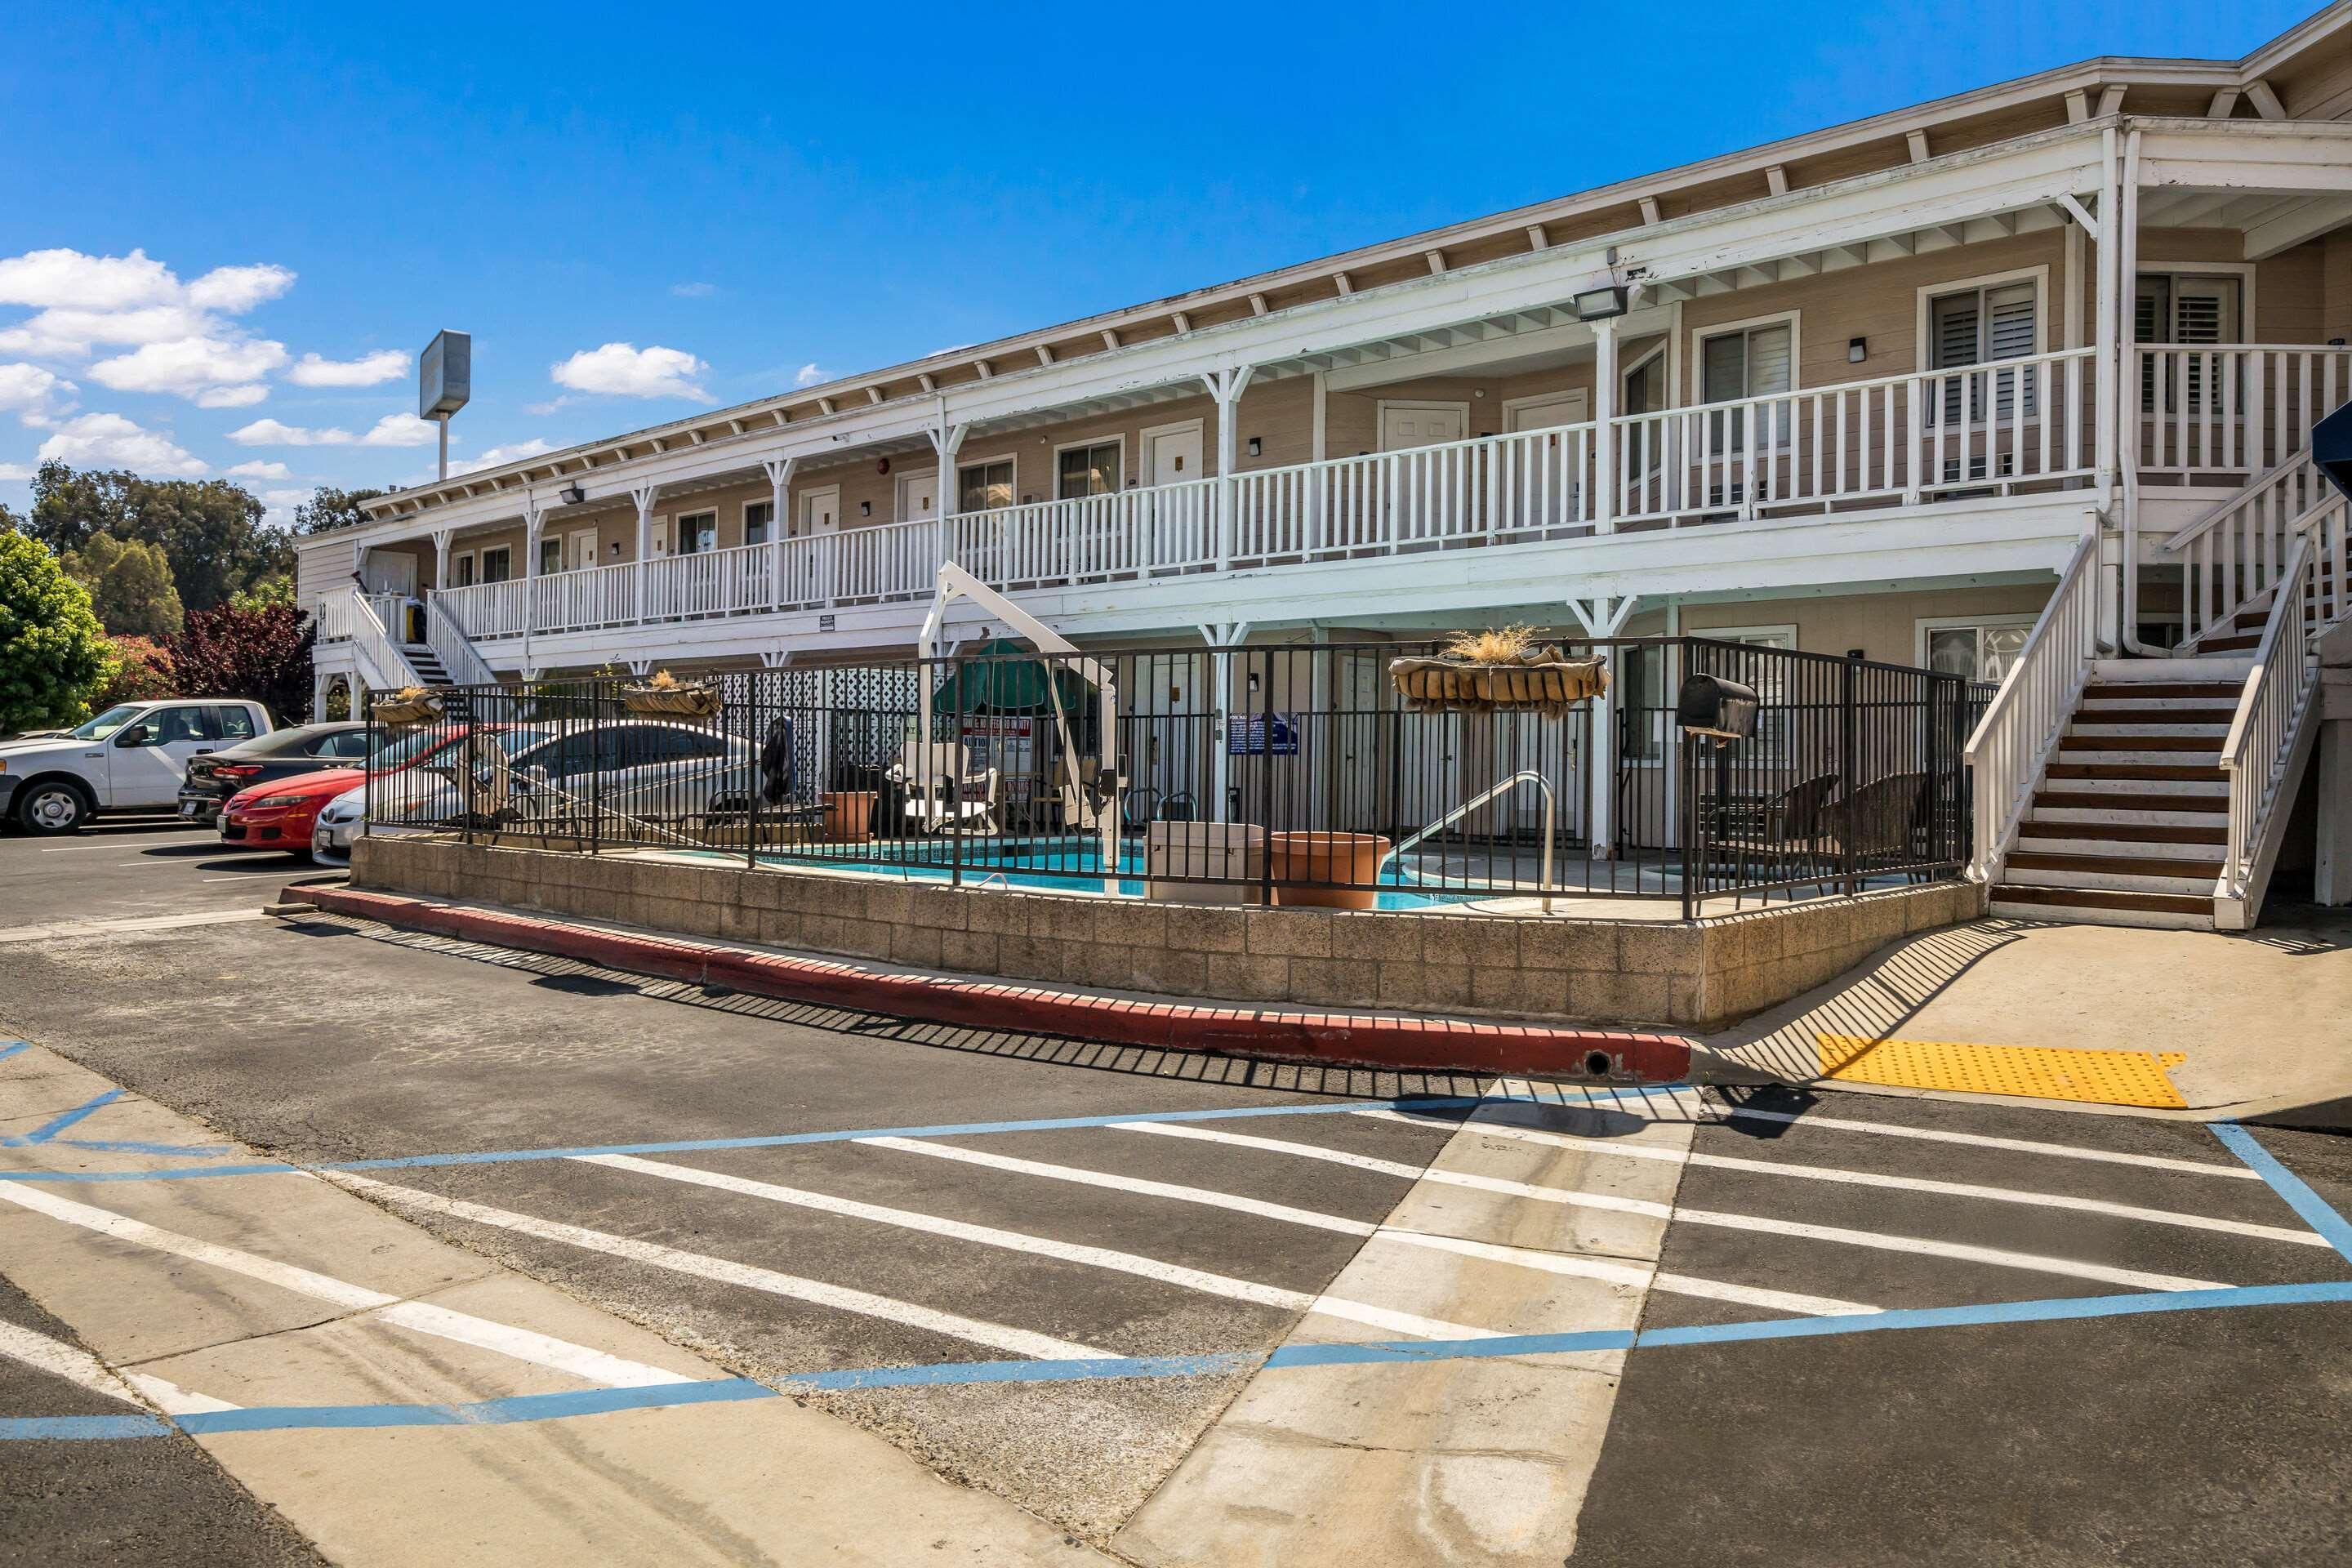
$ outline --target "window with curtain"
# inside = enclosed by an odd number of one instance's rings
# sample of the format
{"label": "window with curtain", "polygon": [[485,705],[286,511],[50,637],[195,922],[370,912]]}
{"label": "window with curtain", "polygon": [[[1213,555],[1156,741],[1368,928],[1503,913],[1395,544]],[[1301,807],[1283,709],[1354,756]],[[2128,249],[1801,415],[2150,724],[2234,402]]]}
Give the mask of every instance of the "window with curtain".
{"label": "window with curtain", "polygon": [[2000,680],[2021,650],[2032,631],[2032,620],[2011,620],[2005,623],[1929,627],[1925,634],[1927,667],[1940,673],[1955,675],[1969,680]]}
{"label": "window with curtain", "polygon": [[[1781,322],[1716,333],[1701,340],[1701,401],[1715,403],[1765,397],[1793,389],[1793,326]],[[1751,413],[1715,416],[1710,439],[1717,450],[1743,450],[1750,423],[1762,437],[1780,446],[1788,445],[1791,433],[1791,405],[1783,403],[1758,405]]]}
{"label": "window with curtain", "polygon": [[562,540],[559,537],[542,536],[540,542],[538,573],[543,576],[562,571]]}
{"label": "window with curtain", "polygon": [[1066,448],[1057,455],[1057,499],[1072,499],[1114,492],[1121,487],[1121,445],[1115,440],[1085,447]]}
{"label": "window with curtain", "polygon": [[480,580],[486,584],[507,581],[512,576],[511,552],[508,546],[482,550],[480,556]]}
{"label": "window with curtain", "polygon": [[[2241,342],[2241,279],[2235,277],[2168,274],[2142,274],[2137,282],[2135,303],[2135,338],[2137,343],[2197,347]],[[2184,368],[2169,371],[2159,386],[2157,361],[2144,358],[2141,368],[2142,412],[2169,411],[2181,405],[2193,410],[2202,406],[2206,367],[2200,358],[2191,358]]]}
{"label": "window with curtain", "polygon": [[[2031,280],[1967,289],[1933,298],[1929,307],[1929,369],[1955,370],[2029,357],[2035,353],[2038,323],[2038,287]],[[2024,416],[2031,417],[2038,408],[2034,371],[2020,369],[1945,378],[1934,406],[1941,422],[1950,424],[1984,418],[1989,407],[1996,418],[2011,417],[2018,410],[2017,398],[2022,394]]]}
{"label": "window with curtain", "polygon": [[679,517],[676,526],[676,553],[684,554],[709,552],[716,548],[717,528],[717,513],[713,511]]}
{"label": "window with curtain", "polygon": [[960,511],[967,513],[992,510],[1011,506],[1013,500],[1014,464],[1009,458],[964,466],[959,468]]}
{"label": "window with curtain", "polygon": [[747,545],[761,545],[769,542],[773,514],[773,504],[768,501],[746,502],[744,509],[744,541]]}

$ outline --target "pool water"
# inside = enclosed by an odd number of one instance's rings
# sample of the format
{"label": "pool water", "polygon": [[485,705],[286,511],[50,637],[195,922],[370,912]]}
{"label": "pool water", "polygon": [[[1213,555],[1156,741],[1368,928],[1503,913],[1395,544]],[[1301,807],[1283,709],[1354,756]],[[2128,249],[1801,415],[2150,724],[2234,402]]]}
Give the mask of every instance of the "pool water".
{"label": "pool water", "polygon": [[[1098,891],[1105,879],[1094,868],[1095,842],[1067,839],[970,841],[964,847],[963,881],[1042,891]],[[848,858],[826,855],[761,855],[761,864],[835,870],[909,880],[945,882],[954,879],[953,867],[933,864],[918,864],[886,858]],[[1402,885],[1380,889],[1374,907],[1384,911],[1415,910],[1462,903],[1495,893],[1478,889],[1423,889]],[[1124,849],[1117,865],[1116,896],[1140,899],[1147,893],[1141,853]],[[701,858],[737,859],[722,851],[686,851]],[[1386,869],[1389,876],[1409,882],[1410,873],[1391,863]],[[940,845],[929,844],[930,852],[940,852]]]}

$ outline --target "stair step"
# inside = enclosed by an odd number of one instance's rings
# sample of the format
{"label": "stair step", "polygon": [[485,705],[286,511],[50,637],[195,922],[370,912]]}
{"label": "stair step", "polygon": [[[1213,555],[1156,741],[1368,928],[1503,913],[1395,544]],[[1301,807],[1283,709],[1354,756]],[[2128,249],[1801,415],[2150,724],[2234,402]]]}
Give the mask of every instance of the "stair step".
{"label": "stair step", "polygon": [[2212,903],[2210,896],[2083,888],[2034,882],[2012,882],[2005,880],[1995,887],[1992,896],[1998,900],[2122,910],[2143,909],[2181,913],[2202,913],[2210,918]]}
{"label": "stair step", "polygon": [[2210,897],[2197,898],[2173,894],[2146,893],[2024,884],[2002,884],[1991,889],[1990,913],[2011,918],[2170,929],[2212,929],[2212,901]]}
{"label": "stair step", "polygon": [[2036,790],[2032,802],[2036,810],[2160,811],[2169,813],[2215,814],[2227,812],[2227,780],[2217,779],[2132,781],[2096,787],[2083,782],[2056,787],[2046,784]]}
{"label": "stair step", "polygon": [[2214,765],[2156,764],[2103,760],[2096,763],[2053,762],[2047,770],[2048,779],[2061,781],[2138,782],[2146,781],[2198,783],[2227,781],[2217,761]]}
{"label": "stair step", "polygon": [[2224,731],[2235,717],[2232,707],[2207,707],[2152,702],[2146,706],[2084,708],[2077,711],[2072,722],[2078,726],[2095,726],[2103,731],[2132,733],[2180,733],[2198,726],[2217,726]]}
{"label": "stair step", "polygon": [[2218,755],[2221,741],[2226,737],[2226,725],[2217,733],[2140,733],[2140,729],[2156,727],[2136,726],[2123,733],[2076,733],[2071,730],[2061,739],[2061,752],[2210,752]]}
{"label": "stair step", "polygon": [[[2096,807],[2054,807],[2040,805],[2032,807],[2024,824],[2053,826],[2085,834],[2101,834],[2116,826],[2161,826],[2208,828],[2225,822],[2225,812],[2157,808],[2104,804]],[[2179,804],[2193,806],[2199,803],[2191,801]]]}
{"label": "stair step", "polygon": [[2162,658],[2095,659],[2092,664],[2091,678],[2095,682],[2122,685],[2158,682],[2214,682],[2234,676],[2241,683],[2254,667],[2251,658],[2215,658],[2169,657]]}
{"label": "stair step", "polygon": [[2139,890],[2194,895],[2209,891],[2222,869],[2220,857],[2210,859],[2054,853],[2039,850],[2021,850],[2011,853],[2004,874],[2040,885],[2082,887],[2115,890]]}
{"label": "stair step", "polygon": [[2221,845],[2226,840],[2226,824],[2214,813],[2212,821],[2184,824],[2166,822],[2062,820],[2030,818],[2020,826],[2020,847],[2060,852],[2058,845],[2084,842],[2103,842],[2120,854],[2129,846],[2137,848],[2205,844]]}
{"label": "stair step", "polygon": [[2085,707],[2126,702],[2188,700],[2234,706],[2243,686],[2242,679],[2231,681],[2096,682],[2086,687],[2084,700]]}
{"label": "stair step", "polygon": [[2253,649],[2260,644],[2260,632],[2251,632],[2205,639],[2198,645],[2200,653],[2221,654]]}

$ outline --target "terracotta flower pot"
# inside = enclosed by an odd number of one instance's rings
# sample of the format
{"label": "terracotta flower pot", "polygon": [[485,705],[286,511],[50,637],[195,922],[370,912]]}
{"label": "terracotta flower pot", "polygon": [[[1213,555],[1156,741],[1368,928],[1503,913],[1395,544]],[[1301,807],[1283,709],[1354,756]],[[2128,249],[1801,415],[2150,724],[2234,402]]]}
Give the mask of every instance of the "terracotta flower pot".
{"label": "terracotta flower pot", "polygon": [[1377,880],[1381,864],[1390,850],[1391,841],[1378,835],[1308,831],[1271,834],[1268,841],[1275,903],[1281,906],[1368,910],[1377,906]]}
{"label": "terracotta flower pot", "polygon": [[863,842],[870,837],[872,819],[877,801],[877,791],[848,791],[845,792],[826,792],[824,795],[825,837],[834,842]]}

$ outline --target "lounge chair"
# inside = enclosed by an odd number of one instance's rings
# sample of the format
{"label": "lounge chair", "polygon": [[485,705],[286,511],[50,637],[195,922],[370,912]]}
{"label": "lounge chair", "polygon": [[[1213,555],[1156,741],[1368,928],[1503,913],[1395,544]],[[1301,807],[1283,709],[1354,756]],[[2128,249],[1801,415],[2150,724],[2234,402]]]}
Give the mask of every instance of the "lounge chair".
{"label": "lounge chair", "polygon": [[972,771],[967,747],[955,742],[906,742],[898,761],[887,776],[905,790],[904,816],[922,832],[990,836],[1000,834],[1000,774],[995,768]]}

